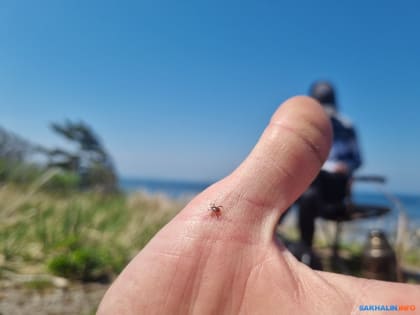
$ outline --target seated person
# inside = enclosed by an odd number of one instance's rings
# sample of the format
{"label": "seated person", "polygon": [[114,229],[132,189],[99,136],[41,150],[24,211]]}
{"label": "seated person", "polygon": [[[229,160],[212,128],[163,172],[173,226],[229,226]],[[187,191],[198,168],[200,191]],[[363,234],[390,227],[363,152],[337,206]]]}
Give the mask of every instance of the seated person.
{"label": "seated person", "polygon": [[310,96],[314,98],[321,103],[330,118],[333,129],[333,143],[327,160],[324,164],[318,176],[307,190],[296,202],[299,211],[298,218],[298,226],[300,233],[301,241],[305,247],[309,249],[312,247],[316,217],[323,216],[329,209],[324,205],[331,204],[343,203],[347,194],[350,179],[353,173],[361,164],[361,159],[355,131],[351,123],[340,116],[337,111],[337,107],[334,90],[331,84],[327,82],[315,82],[310,89]]}

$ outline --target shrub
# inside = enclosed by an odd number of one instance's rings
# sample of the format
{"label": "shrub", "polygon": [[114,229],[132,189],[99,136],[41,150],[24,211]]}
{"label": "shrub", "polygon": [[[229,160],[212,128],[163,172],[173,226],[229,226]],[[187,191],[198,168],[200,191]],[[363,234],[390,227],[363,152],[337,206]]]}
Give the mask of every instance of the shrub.
{"label": "shrub", "polygon": [[29,184],[36,180],[42,173],[42,169],[38,166],[34,164],[0,158],[0,182],[9,182],[24,185]]}
{"label": "shrub", "polygon": [[59,254],[51,259],[48,264],[48,268],[53,274],[71,279],[86,281],[105,280],[109,280],[110,274],[109,265],[105,256],[97,249],[89,247],[81,247],[76,249],[67,251],[66,253]]}
{"label": "shrub", "polygon": [[75,173],[67,171],[63,171],[56,174],[49,179],[44,185],[44,189],[51,192],[62,193],[68,193],[77,190],[79,187],[80,181],[80,177]]}

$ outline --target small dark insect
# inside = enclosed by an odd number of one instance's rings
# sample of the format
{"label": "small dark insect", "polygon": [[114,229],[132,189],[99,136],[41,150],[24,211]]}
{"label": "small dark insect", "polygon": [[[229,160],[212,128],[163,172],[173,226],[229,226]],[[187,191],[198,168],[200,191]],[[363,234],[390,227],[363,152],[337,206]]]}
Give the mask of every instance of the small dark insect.
{"label": "small dark insect", "polygon": [[212,212],[211,214],[212,216],[216,216],[218,219],[221,215],[222,213],[222,210],[223,206],[219,205],[215,205],[215,203],[214,203],[210,204],[210,205],[208,210]]}

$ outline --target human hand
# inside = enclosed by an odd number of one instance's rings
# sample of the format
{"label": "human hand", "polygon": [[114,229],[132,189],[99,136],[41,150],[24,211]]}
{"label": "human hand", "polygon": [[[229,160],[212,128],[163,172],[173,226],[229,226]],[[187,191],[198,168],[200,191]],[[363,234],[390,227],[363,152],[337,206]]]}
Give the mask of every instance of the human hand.
{"label": "human hand", "polygon": [[347,164],[342,162],[337,162],[334,167],[334,173],[337,173],[345,175],[349,174],[349,168]]}
{"label": "human hand", "polygon": [[[307,187],[317,174],[328,153],[331,141],[331,126],[322,108],[312,99],[305,97],[295,97],[285,102],[274,115],[258,143],[244,162],[230,175],[207,189],[190,202],[174,219],[165,226],[129,264],[113,284],[104,297],[97,314],[265,314],[356,314],[360,304],[418,304],[420,289],[414,286],[361,279],[324,272],[314,271],[299,262],[284,248],[276,244],[273,235],[278,218]],[[223,206],[219,218],[207,209],[211,203]]]}

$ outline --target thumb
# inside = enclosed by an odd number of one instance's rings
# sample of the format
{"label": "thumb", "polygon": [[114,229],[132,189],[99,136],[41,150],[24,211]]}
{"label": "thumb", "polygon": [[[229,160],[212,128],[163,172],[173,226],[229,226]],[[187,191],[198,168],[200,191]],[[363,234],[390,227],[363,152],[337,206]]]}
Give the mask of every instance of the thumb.
{"label": "thumb", "polygon": [[[230,175],[209,188],[190,203],[181,216],[205,216],[210,220],[214,219],[210,212],[202,210],[213,203],[221,208],[221,221],[234,223],[236,232],[241,224],[246,226],[247,235],[252,235],[250,229],[254,228],[261,231],[261,226],[274,226],[282,212],[305,190],[317,174],[328,154],[331,144],[332,134],[330,122],[322,107],[314,100],[308,97],[298,96],[290,99],[283,103],[276,112],[256,145],[244,162]],[[271,239],[272,235],[272,229],[265,229],[267,237]]]}
{"label": "thumb", "polygon": [[263,209],[280,208],[285,209],[304,191],[318,173],[328,154],[330,148],[332,135],[330,122],[322,107],[311,98],[302,96],[289,99],[276,111],[257,144],[247,158],[232,175],[237,184],[236,189],[241,195],[252,203]]}
{"label": "thumb", "polygon": [[[227,294],[233,298],[235,292],[243,292],[252,267],[256,263],[255,256],[261,261],[267,247],[261,246],[243,246],[263,242],[268,245],[272,238],[274,225],[279,215],[279,209],[285,210],[310,183],[316,175],[328,152],[331,140],[331,126],[322,108],[312,99],[305,97],[296,97],[287,101],[276,111],[258,143],[244,162],[230,175],[207,189],[195,198],[167,225],[159,232],[125,269],[107,293],[101,305],[101,311],[113,313],[116,308],[122,309],[124,313],[149,313],[154,307],[159,310],[186,307],[190,310],[224,307],[224,302],[231,306],[233,301],[227,302]],[[210,203],[222,207],[220,216],[208,210]]]}

